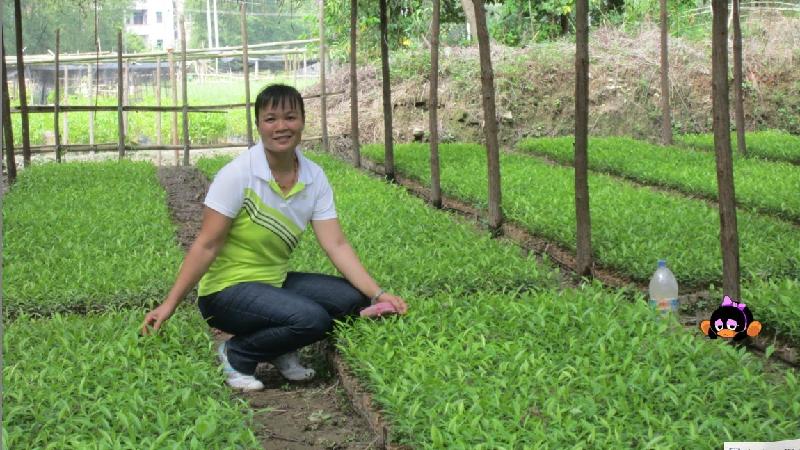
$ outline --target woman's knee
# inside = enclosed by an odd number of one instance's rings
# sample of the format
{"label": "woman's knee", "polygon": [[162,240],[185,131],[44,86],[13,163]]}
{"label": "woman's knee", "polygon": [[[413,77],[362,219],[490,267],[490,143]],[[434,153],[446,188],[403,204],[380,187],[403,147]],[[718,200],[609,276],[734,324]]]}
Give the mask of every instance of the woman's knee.
{"label": "woman's knee", "polygon": [[333,325],[333,321],[330,315],[322,308],[314,308],[303,312],[298,315],[298,319],[292,328],[297,332],[303,334],[307,334],[317,336],[322,336],[332,330]]}

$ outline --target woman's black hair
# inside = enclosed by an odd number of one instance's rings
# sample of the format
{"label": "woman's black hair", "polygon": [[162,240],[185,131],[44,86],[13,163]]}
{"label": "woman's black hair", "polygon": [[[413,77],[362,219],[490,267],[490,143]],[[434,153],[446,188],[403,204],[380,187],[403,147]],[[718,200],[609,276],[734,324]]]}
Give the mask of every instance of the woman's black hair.
{"label": "woman's black hair", "polygon": [[258,123],[258,115],[261,109],[265,107],[274,108],[278,107],[285,108],[287,104],[291,108],[299,108],[304,122],[305,118],[304,102],[301,95],[294,87],[283,84],[273,84],[266,87],[260,91],[256,98],[254,111],[256,123]]}

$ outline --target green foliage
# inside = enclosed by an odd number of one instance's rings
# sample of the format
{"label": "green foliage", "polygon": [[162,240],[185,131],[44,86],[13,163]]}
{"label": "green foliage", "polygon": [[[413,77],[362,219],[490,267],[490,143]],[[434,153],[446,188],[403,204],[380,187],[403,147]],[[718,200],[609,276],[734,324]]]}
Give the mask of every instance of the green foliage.
{"label": "green foliage", "polygon": [[[243,402],[231,399],[230,392],[222,386],[223,378],[213,359],[213,345],[198,314],[180,309],[165,326],[167,332],[141,339],[137,332],[144,310],[120,311],[88,316],[58,315],[42,320],[20,317],[6,327],[3,344],[3,448],[30,449],[104,448],[127,449],[260,449],[254,434],[247,426],[252,420],[252,413]],[[130,260],[129,270],[135,270],[140,262]]]}
{"label": "green foliage", "polygon": [[[246,16],[249,44],[295,40],[315,29],[312,23],[305,20],[305,16],[314,13],[314,2],[306,2],[274,0],[252,0],[245,3],[247,8]],[[236,46],[242,44],[240,2],[217,0],[217,9],[219,40],[220,46]],[[207,4],[205,0],[187,0],[187,23],[191,24],[191,36],[189,44],[191,48],[201,48],[208,47]],[[212,8],[212,31],[213,29],[213,6]]]}
{"label": "green foliage", "polygon": [[[55,51],[55,30],[61,28],[60,39],[61,52],[95,52],[94,28],[95,0],[26,0],[22,2],[23,41],[26,54],[45,54],[48,50]],[[102,50],[116,49],[118,29],[123,28],[125,17],[134,4],[134,0],[97,0],[99,18],[98,36]],[[6,1],[2,10],[6,49],[9,54],[16,54],[16,45],[14,37],[14,1]]]}
{"label": "green foliage", "polygon": [[394,439],[415,448],[433,449],[568,448],[612,448],[715,449],[721,441],[771,441],[795,438],[797,419],[800,415],[800,387],[792,370],[776,374],[766,373],[762,361],[746,351],[684,331],[673,322],[659,321],[641,298],[632,304],[617,294],[593,286],[577,290],[543,291],[518,297],[479,294],[466,297],[443,294],[413,304],[408,316],[391,319],[390,326],[363,321],[338,329],[339,346],[351,367],[366,382],[393,425]]}
{"label": "green foliage", "polygon": [[[768,279],[755,278],[742,285],[742,296],[741,301],[751,306],[754,312],[754,319],[761,321],[766,329],[775,331],[782,336],[786,336],[796,342],[800,342],[800,310],[796,307],[800,294],[800,278]],[[716,298],[722,298],[722,292],[718,290]]]}
{"label": "green foliage", "polygon": [[[779,161],[786,161],[800,164],[800,137],[778,130],[751,132],[746,134],[747,156]],[[694,134],[690,135],[675,136],[675,143],[707,151],[714,152],[714,134]],[[737,136],[734,131],[731,135],[731,143],[733,151],[736,152],[737,144]]]}
{"label": "green foliage", "polygon": [[[591,196],[593,255],[596,261],[641,281],[649,279],[656,259],[668,259],[682,287],[703,287],[721,278],[721,259],[719,241],[719,216],[717,210],[702,202],[640,188],[604,175],[590,174],[589,182]],[[575,245],[574,169],[555,167],[523,155],[501,155],[503,211],[506,217],[525,226],[532,232],[572,249]],[[754,277],[779,277],[800,272],[800,246],[787,246],[786,242],[800,242],[800,230],[782,221],[740,211],[739,224],[742,270]],[[485,149],[477,145],[465,144],[440,145],[442,192],[472,203],[483,210],[487,207],[487,181]],[[395,161],[399,171],[429,184],[429,150],[426,144],[408,144],[395,147]],[[382,162],[382,146],[363,146],[362,155]]]}
{"label": "green foliage", "polygon": [[[358,173],[351,168],[327,155],[321,154],[308,154],[312,159],[323,167],[334,189],[339,216],[348,239],[370,272],[381,285],[410,298],[425,296],[442,291],[468,293],[479,291],[507,292],[552,285],[555,277],[552,267],[537,264],[533,256],[521,257],[519,247],[496,241],[487,233],[476,233],[470,225],[453,221],[448,215],[431,209],[420,200],[409,195],[404,189]],[[314,239],[307,235],[292,256],[292,270],[336,273]],[[231,159],[223,157],[211,159],[200,159],[196,165],[210,177]]]}
{"label": "green foliage", "polygon": [[[716,200],[718,196],[716,177],[716,159],[713,153],[699,152],[673,147],[663,147],[627,138],[591,138],[589,144],[589,165],[591,169],[618,175],[644,183],[678,189],[688,194],[701,196]],[[800,169],[789,164],[734,157],[734,165],[737,203],[747,208],[752,208],[792,220],[800,221],[800,198],[797,194],[800,189]],[[517,148],[523,151],[545,156],[572,165],[574,158],[573,137],[528,139],[518,142]]]}
{"label": "green foliage", "polygon": [[166,208],[165,193],[156,180],[154,167],[148,163],[120,162],[46,164],[33,166],[22,172],[3,202],[4,238],[4,281],[3,285],[4,313],[12,315],[23,312],[47,314],[57,311],[87,308],[94,309],[123,304],[143,305],[161,300],[173,279],[182,255],[174,236],[175,230]]}

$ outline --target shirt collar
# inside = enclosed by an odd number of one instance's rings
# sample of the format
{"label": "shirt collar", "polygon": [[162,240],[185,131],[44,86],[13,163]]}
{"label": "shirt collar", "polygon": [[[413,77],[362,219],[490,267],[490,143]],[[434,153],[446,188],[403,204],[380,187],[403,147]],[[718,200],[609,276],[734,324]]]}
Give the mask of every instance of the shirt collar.
{"label": "shirt collar", "polygon": [[[268,182],[274,179],[268,165],[266,155],[266,151],[260,142],[251,147],[250,157],[251,161],[251,166],[254,176]],[[298,182],[308,185],[314,181],[310,169],[310,161],[303,155],[299,146],[295,148],[295,154],[299,163],[299,167]]]}

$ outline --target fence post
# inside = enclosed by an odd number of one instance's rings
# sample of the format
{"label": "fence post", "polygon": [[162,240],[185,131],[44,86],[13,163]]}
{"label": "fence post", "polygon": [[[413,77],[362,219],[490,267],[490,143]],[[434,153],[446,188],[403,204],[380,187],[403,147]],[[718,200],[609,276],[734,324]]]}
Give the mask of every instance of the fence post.
{"label": "fence post", "polygon": [[[93,147],[95,153],[96,151],[94,139],[95,138],[94,133],[95,111],[89,111],[89,145]],[[90,102],[94,97],[93,86],[92,73],[91,69],[93,65],[89,64],[87,66],[87,74],[89,90],[89,94]],[[97,70],[97,68],[94,69]]]}
{"label": "fence post", "polygon": [[125,157],[125,149],[124,144],[125,134],[123,114],[123,73],[122,50],[122,31],[118,29],[117,44],[117,67],[118,71],[117,76],[118,80],[118,102],[117,107],[118,129],[118,155],[120,161]]}
{"label": "fence post", "polygon": [[54,101],[54,118],[55,152],[56,160],[59,164],[61,161],[60,125],[59,123],[60,103],[60,83],[59,79],[60,69],[60,29],[56,29],[55,59],[54,86],[55,90]]}
{"label": "fence post", "polygon": [[241,19],[241,28],[243,44],[243,64],[245,88],[246,119],[247,133],[247,138],[248,146],[254,146],[251,117],[250,91],[249,72],[248,43],[248,39],[246,17],[246,3],[242,2],[240,5]]}
{"label": "fence post", "polygon": [[[160,109],[162,105],[161,100],[161,61],[160,57],[156,57],[156,79],[155,92],[157,105]],[[161,147],[162,144],[162,121],[161,112],[160,110],[156,112],[156,144]],[[157,155],[157,161],[159,166],[161,166],[161,162],[162,154],[159,148]]]}
{"label": "fence post", "polygon": [[185,24],[184,17],[181,16],[180,21],[180,25],[182,52],[182,60],[181,64],[182,76],[182,97],[183,111],[182,115],[183,129],[183,151],[184,149],[183,162],[184,166],[189,166],[190,162],[189,153],[189,135],[188,112],[187,74],[186,65],[186,45]]}
{"label": "fence post", "polygon": [[327,106],[326,97],[325,64],[325,31],[324,22],[325,0],[319,0],[319,22],[320,44],[319,62],[320,72],[320,97],[322,145],[322,149],[326,152],[329,151],[328,133],[327,124]]}
{"label": "fence post", "polygon": [[[177,108],[177,82],[174,55],[174,49],[168,49],[168,54],[172,100],[172,106]],[[177,122],[177,110],[173,109],[171,117],[172,117],[171,130],[171,145],[175,146],[178,145]],[[179,149],[174,149],[174,160],[175,166],[179,166]]]}

